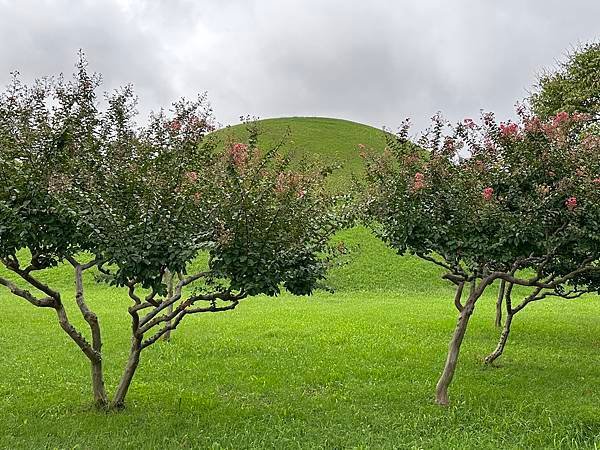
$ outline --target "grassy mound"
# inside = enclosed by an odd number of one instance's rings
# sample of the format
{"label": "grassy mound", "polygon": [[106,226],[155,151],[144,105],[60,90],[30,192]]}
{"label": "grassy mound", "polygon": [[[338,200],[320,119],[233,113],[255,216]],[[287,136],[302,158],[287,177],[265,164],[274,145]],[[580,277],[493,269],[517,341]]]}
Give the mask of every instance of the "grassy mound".
{"label": "grassy mound", "polygon": [[[370,126],[345,120],[338,119],[311,117],[294,117],[259,120],[261,134],[259,138],[259,146],[263,148],[269,148],[277,144],[284,138],[283,149],[293,153],[294,157],[312,159],[316,157],[326,163],[337,163],[342,165],[341,169],[335,172],[332,177],[335,184],[343,185],[348,182],[352,174],[360,176],[363,172],[363,166],[359,153],[359,143],[375,150],[382,150],[385,146],[385,136],[383,131]],[[220,139],[227,140],[242,141],[246,139],[248,134],[244,124],[223,128],[216,133]]]}

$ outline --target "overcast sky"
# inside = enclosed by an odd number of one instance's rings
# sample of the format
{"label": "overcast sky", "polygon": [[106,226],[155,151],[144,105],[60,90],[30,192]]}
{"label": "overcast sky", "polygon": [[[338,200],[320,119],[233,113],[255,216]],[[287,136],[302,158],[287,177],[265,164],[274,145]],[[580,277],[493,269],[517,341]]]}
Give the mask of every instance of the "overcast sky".
{"label": "overcast sky", "polygon": [[63,72],[72,73],[78,48],[85,50],[92,70],[103,73],[106,90],[132,82],[140,98],[140,111],[146,113],[179,97],[207,91],[219,123],[237,123],[239,116],[249,114],[264,118],[284,116],[320,116],[344,118],[381,127],[396,128],[404,117],[411,117],[417,129],[423,128],[438,109],[452,121],[479,115],[479,109],[494,110],[500,118],[511,116],[515,102],[526,96],[538,73],[574,46],[600,37],[600,0],[283,0],[62,0],[50,1],[0,0],[0,83],[5,86],[11,70],[19,70],[26,79]]}

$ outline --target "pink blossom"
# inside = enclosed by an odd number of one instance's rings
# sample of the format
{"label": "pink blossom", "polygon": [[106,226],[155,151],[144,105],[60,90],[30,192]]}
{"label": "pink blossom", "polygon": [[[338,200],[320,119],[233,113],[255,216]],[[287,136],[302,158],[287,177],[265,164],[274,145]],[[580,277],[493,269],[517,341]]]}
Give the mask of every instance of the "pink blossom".
{"label": "pink blossom", "polygon": [[239,168],[243,167],[247,161],[248,157],[248,146],[242,143],[236,143],[231,145],[229,149],[229,155],[232,160],[234,165]]}
{"label": "pink blossom", "polygon": [[593,178],[592,183],[599,185],[600,185],[600,177],[594,179]]}
{"label": "pink blossom", "polygon": [[574,197],[569,197],[565,202],[565,206],[566,206],[568,210],[572,211],[573,210],[577,207],[577,201],[576,197],[572,196]]}
{"label": "pink blossom", "polygon": [[531,133],[540,131],[543,129],[541,121],[538,117],[534,117],[525,121],[525,125],[524,127],[526,131]]}
{"label": "pink blossom", "polygon": [[423,174],[419,172],[417,172],[414,177],[413,190],[417,191],[425,187],[424,181],[424,177],[425,178]]}
{"label": "pink blossom", "polygon": [[512,137],[517,135],[519,131],[518,125],[516,123],[512,123],[508,122],[510,123],[501,123],[500,126],[500,131],[502,136],[507,138]]}
{"label": "pink blossom", "polygon": [[179,120],[175,119],[173,119],[169,124],[170,129],[175,132],[178,132],[181,128],[181,123]]}
{"label": "pink blossom", "polygon": [[555,127],[563,123],[569,119],[569,113],[564,111],[557,113],[553,119],[552,124]]}
{"label": "pink blossom", "polygon": [[465,118],[463,122],[464,126],[468,128],[473,129],[475,126],[475,122],[470,118]]}
{"label": "pink blossom", "polygon": [[198,180],[198,174],[194,171],[189,171],[191,172],[186,172],[185,176],[189,182],[194,183]]}
{"label": "pink blossom", "polygon": [[302,189],[300,190],[299,190],[297,194],[298,198],[303,198],[306,194],[306,190]]}
{"label": "pink blossom", "polygon": [[494,190],[492,187],[485,187],[487,188],[483,189],[482,194],[483,198],[487,201],[489,201],[493,198]]}

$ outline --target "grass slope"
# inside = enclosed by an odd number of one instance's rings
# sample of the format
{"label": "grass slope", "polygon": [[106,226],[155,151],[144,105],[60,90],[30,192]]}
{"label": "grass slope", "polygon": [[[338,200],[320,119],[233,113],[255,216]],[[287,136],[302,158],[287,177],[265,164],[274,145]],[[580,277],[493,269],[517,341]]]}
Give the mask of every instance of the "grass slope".
{"label": "grass slope", "polygon": [[[442,409],[433,404],[433,392],[456,320],[451,287],[439,279],[439,269],[409,256],[397,256],[362,227],[340,233],[337,237],[354,250],[346,265],[334,269],[327,282],[338,291],[333,295],[321,291],[311,297],[252,298],[244,301],[236,311],[188,318],[174,334],[172,343],[161,342],[145,351],[124,412],[105,414],[89,408],[89,369],[82,354],[58,327],[54,313],[35,308],[0,290],[0,448],[381,448],[593,448],[600,445],[600,307],[597,296],[573,302],[550,301],[531,305],[515,319],[512,338],[498,368],[483,368],[481,359],[494,348],[499,333],[493,326],[494,292],[481,300],[471,322],[451,392],[451,407]],[[353,169],[360,170],[356,143],[377,147],[378,130],[338,120],[300,118],[265,120],[263,139],[277,139],[289,125],[297,148],[347,160],[341,183]],[[113,393],[126,359],[129,342],[128,301],[124,291],[93,283],[88,273],[88,299],[104,327],[106,382]],[[74,303],[71,271],[64,266],[54,269],[45,280],[63,291],[72,321],[82,325]]]}
{"label": "grass slope", "polygon": [[[269,148],[279,143],[289,130],[289,135],[284,140],[284,149],[292,152],[294,156],[301,159],[307,157],[311,160],[316,154],[326,163],[340,163],[343,167],[333,175],[333,179],[342,185],[347,182],[351,174],[362,175],[363,168],[357,145],[361,144],[376,150],[382,150],[385,146],[385,138],[383,131],[370,126],[345,120],[338,119],[311,117],[294,117],[290,118],[264,119],[259,121],[261,133],[259,140],[260,147]],[[248,134],[244,124],[223,128],[217,132],[218,136],[225,140],[244,141]]]}

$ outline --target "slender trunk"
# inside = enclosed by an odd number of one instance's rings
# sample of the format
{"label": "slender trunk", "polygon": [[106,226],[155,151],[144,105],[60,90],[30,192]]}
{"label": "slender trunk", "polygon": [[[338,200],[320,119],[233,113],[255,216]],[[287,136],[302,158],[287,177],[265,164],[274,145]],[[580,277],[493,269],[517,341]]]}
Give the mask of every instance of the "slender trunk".
{"label": "slender trunk", "polygon": [[61,328],[65,331],[80,348],[89,360],[91,365],[92,384],[92,388],[95,404],[99,407],[105,407],[108,401],[104,385],[102,365],[102,360],[99,351],[93,348],[69,321],[66,311],[60,300],[56,300],[55,308]]}
{"label": "slender trunk", "polygon": [[102,353],[102,343],[100,325],[97,315],[88,307],[85,301],[84,294],[83,275],[84,267],[80,264],[75,264],[76,298],[76,302],[85,320],[88,324],[91,332],[92,340],[92,348],[95,355],[88,355],[91,365],[92,387],[95,403],[98,408],[106,408],[108,405],[108,397],[106,393],[103,374]]}
{"label": "slender trunk", "polygon": [[512,320],[515,313],[508,313],[506,319],[503,330],[500,337],[499,341],[495,350],[489,355],[484,360],[486,364],[490,364],[494,362],[497,358],[501,356],[503,352],[509,336]]}
{"label": "slender trunk", "polygon": [[93,392],[95,404],[98,408],[106,408],[108,405],[108,398],[106,393],[103,374],[102,360],[103,359],[99,358],[95,361],[91,361],[92,382]]}
{"label": "slender trunk", "polygon": [[136,370],[139,364],[141,349],[141,338],[133,335],[129,357],[124,371],[114,397],[112,405],[117,409],[122,409],[125,405],[125,398]]}
{"label": "slender trunk", "polygon": [[495,326],[498,328],[502,327],[502,311],[504,295],[505,293],[506,281],[502,279],[501,283],[496,304],[496,309]]}
{"label": "slender trunk", "polygon": [[473,312],[476,299],[470,297],[459,316],[457,324],[452,338],[450,342],[446,362],[441,376],[436,387],[436,403],[440,405],[447,405],[449,401],[448,394],[448,388],[454,375],[458,359],[461,344],[465,335],[470,317]]}
{"label": "slender trunk", "polygon": [[[173,296],[174,288],[174,276],[172,272],[166,271],[165,277],[167,282],[168,292],[168,297],[170,300]],[[168,327],[172,324],[170,320],[165,323],[167,330],[163,336],[163,340],[170,341],[171,335],[171,331]],[[173,304],[171,304],[166,308],[167,314],[171,314],[173,311]]]}

